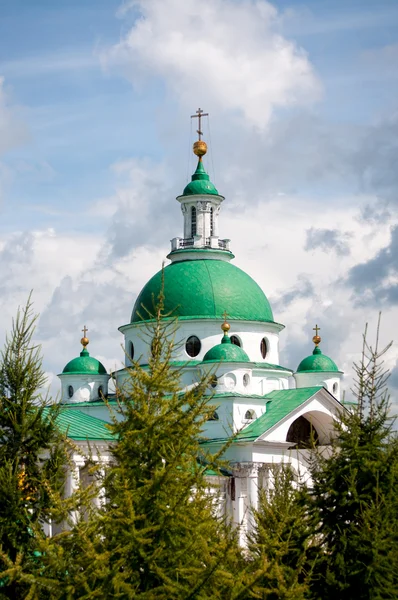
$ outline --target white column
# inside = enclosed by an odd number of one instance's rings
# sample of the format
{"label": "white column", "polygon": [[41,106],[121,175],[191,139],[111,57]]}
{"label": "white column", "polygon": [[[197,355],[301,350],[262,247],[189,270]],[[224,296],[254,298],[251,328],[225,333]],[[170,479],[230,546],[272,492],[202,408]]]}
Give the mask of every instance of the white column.
{"label": "white column", "polygon": [[[80,483],[80,467],[84,466],[84,463],[77,462],[73,461],[71,465],[68,467],[66,479],[65,492],[65,496],[68,497],[72,496],[79,487]],[[72,523],[76,523],[80,518],[79,511],[76,510],[71,512],[71,519]]]}

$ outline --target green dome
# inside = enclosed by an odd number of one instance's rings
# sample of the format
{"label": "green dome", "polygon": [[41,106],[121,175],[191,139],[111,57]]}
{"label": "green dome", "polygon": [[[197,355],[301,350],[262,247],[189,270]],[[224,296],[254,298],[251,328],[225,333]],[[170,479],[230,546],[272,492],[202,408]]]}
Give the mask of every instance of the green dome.
{"label": "green dome", "polygon": [[245,351],[240,347],[232,343],[228,335],[226,334],[222,337],[222,342],[212,348],[206,353],[204,357],[203,362],[249,362],[249,358]]}
{"label": "green dome", "polygon": [[76,374],[106,374],[106,370],[104,366],[96,358],[90,357],[89,352],[85,349],[83,349],[80,354],[80,356],[75,358],[68,363],[63,370],[63,374],[67,373]]}
{"label": "green dome", "polygon": [[312,355],[309,356],[302,360],[297,369],[297,372],[317,372],[321,371],[330,372],[340,372],[337,366],[332,359],[323,354],[320,348],[316,346],[313,351]]}
{"label": "green dome", "polygon": [[[230,263],[222,260],[212,259],[197,259],[174,262],[164,268],[164,313],[183,319],[213,318],[222,319],[223,313],[227,310],[229,320],[241,320],[267,322],[273,322],[273,314],[267,298],[256,282],[243,271]],[[131,323],[149,319],[148,311],[153,314],[158,295],[162,285],[162,271],[158,271],[143,288],[136,301],[132,312]]]}
{"label": "green dome", "polygon": [[199,160],[195,173],[192,175],[191,182],[184,188],[183,195],[185,196],[189,195],[206,194],[218,195],[218,191],[210,180],[208,175],[205,170],[203,164],[201,160]]}

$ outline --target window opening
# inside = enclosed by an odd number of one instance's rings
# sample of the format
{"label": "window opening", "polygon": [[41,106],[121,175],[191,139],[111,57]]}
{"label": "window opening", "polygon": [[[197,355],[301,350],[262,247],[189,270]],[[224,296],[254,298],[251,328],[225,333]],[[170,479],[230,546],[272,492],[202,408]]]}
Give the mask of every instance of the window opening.
{"label": "window opening", "polygon": [[187,354],[191,357],[196,357],[200,353],[201,347],[201,343],[198,337],[196,336],[191,336],[187,339],[185,347]]}
{"label": "window opening", "polygon": [[103,394],[103,387],[101,384],[98,389],[98,395],[100,399],[102,398]]}
{"label": "window opening", "polygon": [[255,411],[252,409],[250,409],[246,411],[245,416],[245,420],[253,420],[257,418]]}
{"label": "window opening", "polygon": [[242,346],[241,341],[236,335],[232,335],[230,338],[231,343],[240,347]]}
{"label": "window opening", "polygon": [[68,393],[70,399],[74,394],[74,390],[72,386],[70,384],[68,388]]}
{"label": "window opening", "polygon": [[134,346],[133,342],[130,342],[129,349],[129,357],[132,361],[134,358]]}
{"label": "window opening", "polygon": [[196,209],[193,205],[191,208],[191,237],[195,236],[197,232],[197,218]]}
{"label": "window opening", "polygon": [[214,421],[219,420],[219,416],[217,412],[215,410],[214,413],[210,416],[208,420],[210,421]]}
{"label": "window opening", "polygon": [[338,390],[338,385],[339,384],[335,383],[333,385],[333,393],[336,394]]}
{"label": "window opening", "polygon": [[217,386],[218,380],[217,376],[216,375],[212,375],[211,380],[210,378],[210,383],[211,387],[215,388]]}
{"label": "window opening", "polygon": [[212,206],[210,209],[210,236],[213,236],[214,234],[214,211]]}
{"label": "window opening", "polygon": [[267,343],[267,339],[265,338],[264,337],[261,341],[260,346],[260,350],[262,358],[265,359],[267,355],[268,349]]}
{"label": "window opening", "polygon": [[243,376],[243,384],[246,388],[249,385],[250,381],[250,379],[249,374],[245,373]]}

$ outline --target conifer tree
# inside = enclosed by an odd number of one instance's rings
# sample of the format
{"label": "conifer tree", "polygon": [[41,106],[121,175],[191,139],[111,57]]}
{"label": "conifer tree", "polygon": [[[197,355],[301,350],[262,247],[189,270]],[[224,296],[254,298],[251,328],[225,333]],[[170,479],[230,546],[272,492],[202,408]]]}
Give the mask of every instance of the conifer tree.
{"label": "conifer tree", "polygon": [[43,371],[39,347],[32,340],[37,316],[32,315],[32,305],[29,297],[27,305],[19,311],[12,325],[11,333],[7,337],[0,361],[0,598],[23,598],[31,588],[31,583],[41,566],[40,539],[44,537],[43,524],[53,518],[60,518],[60,503],[56,501],[62,488],[66,453],[64,441],[54,424],[58,413],[58,407],[42,397],[40,390],[45,384],[45,375]]}
{"label": "conifer tree", "polygon": [[219,510],[217,499],[209,495],[206,471],[210,467],[221,473],[218,456],[205,455],[200,445],[203,425],[214,413],[208,394],[210,376],[200,379],[197,385],[181,392],[180,370],[172,365],[176,328],[172,318],[167,322],[162,314],[163,298],[161,293],[153,320],[148,327],[152,351],[147,366],[142,368],[136,361],[128,371],[128,380],[117,390],[118,406],[111,428],[117,439],[112,451],[114,461],[101,483],[106,491],[106,501],[100,510],[85,522],[81,521],[69,537],[48,549],[47,574],[54,573],[53,566],[57,565],[58,573],[67,573],[53,598],[132,598],[164,600],[180,599],[239,598],[245,593],[244,578],[239,575],[245,565],[236,537],[230,530]]}
{"label": "conifer tree", "polygon": [[332,444],[330,457],[318,455],[312,466],[313,488],[307,496],[308,511],[314,518],[314,538],[318,543],[319,554],[311,586],[311,597],[317,599],[386,599],[398,597],[398,445],[396,436],[391,430],[391,421],[388,416],[388,395],[386,389],[387,373],[383,367],[382,358],[388,347],[381,351],[378,347],[378,333],[375,348],[368,344],[365,331],[361,363],[355,365],[357,407],[351,411],[342,413],[340,422],[336,425],[338,434]]}
{"label": "conifer tree", "polygon": [[271,490],[260,490],[259,497],[259,507],[253,514],[255,525],[253,532],[249,537],[249,543],[248,547],[250,558],[253,562],[253,573],[257,572],[258,577],[249,594],[248,598],[258,598],[264,600],[299,600],[307,597],[311,568],[313,561],[311,542],[311,524],[308,518],[306,506],[301,501],[301,491],[296,488],[292,472],[288,465],[274,466],[273,473],[273,485]]}

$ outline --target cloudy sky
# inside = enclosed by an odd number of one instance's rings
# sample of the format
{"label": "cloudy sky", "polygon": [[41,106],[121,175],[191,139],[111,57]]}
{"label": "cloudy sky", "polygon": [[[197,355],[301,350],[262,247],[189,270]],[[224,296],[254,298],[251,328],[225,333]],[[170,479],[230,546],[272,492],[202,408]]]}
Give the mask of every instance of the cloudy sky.
{"label": "cloudy sky", "polygon": [[[312,326],[321,325],[322,347],[347,374],[345,385],[349,388],[353,362],[358,356],[365,322],[374,330],[378,312],[382,310],[382,344],[398,337],[398,5],[397,0],[274,0],[135,0],[0,0],[0,332],[2,339],[18,306],[33,288],[35,307],[41,315],[37,332],[50,382],[78,352],[82,326],[89,326],[90,352],[112,368],[122,360],[120,325],[128,322],[135,297],[148,278],[160,267],[172,237],[182,234],[182,220],[175,197],[182,191],[194,167],[190,116],[199,105],[211,114],[203,129],[211,150],[205,163],[217,188],[226,196],[220,223],[220,236],[231,238],[236,264],[257,279],[272,303],[276,320],[287,325],[281,336],[281,363],[295,369],[299,360],[311,352]],[[398,346],[395,342],[385,363],[393,370],[391,385],[398,389]]]}

